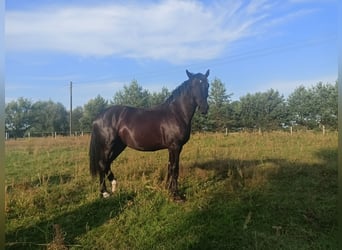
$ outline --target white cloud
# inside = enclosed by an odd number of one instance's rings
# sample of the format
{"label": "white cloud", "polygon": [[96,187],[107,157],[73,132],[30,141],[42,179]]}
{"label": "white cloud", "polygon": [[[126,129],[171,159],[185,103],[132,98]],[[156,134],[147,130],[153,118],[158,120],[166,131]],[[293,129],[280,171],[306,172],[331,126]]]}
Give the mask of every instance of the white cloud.
{"label": "white cloud", "polygon": [[240,39],[256,35],[262,32],[266,32],[265,27],[270,27],[272,22],[279,23],[279,19],[270,18],[272,10],[275,10],[279,3],[271,0],[253,0],[247,3],[243,1],[214,1],[206,5],[197,1],[166,0],[150,3],[115,3],[93,6],[57,6],[41,8],[22,11],[6,11],[6,41],[7,49],[11,51],[54,51],[83,56],[119,56],[140,59],[149,59],[162,60],[174,63],[189,62],[204,59],[213,59],[217,57],[234,42]]}
{"label": "white cloud", "polygon": [[263,31],[259,26],[260,22],[265,22],[271,11],[274,4],[271,0],[255,0],[245,5],[243,0],[212,2],[210,6],[194,1],[177,1],[167,0],[147,4],[131,3],[111,3],[106,5],[88,6],[61,6],[52,8],[40,8],[23,11],[6,11],[6,41],[7,49],[18,51],[43,50],[63,52],[84,56],[105,56],[118,55],[123,57],[164,60],[175,63],[188,62],[193,60],[212,59],[216,57],[233,42],[243,38],[251,36]]}

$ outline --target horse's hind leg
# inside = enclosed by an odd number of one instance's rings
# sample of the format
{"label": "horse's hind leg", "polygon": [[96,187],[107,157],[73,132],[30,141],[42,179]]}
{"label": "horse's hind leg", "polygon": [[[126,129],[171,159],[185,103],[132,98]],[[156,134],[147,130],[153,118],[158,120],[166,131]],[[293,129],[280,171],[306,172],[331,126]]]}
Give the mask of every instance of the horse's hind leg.
{"label": "horse's hind leg", "polygon": [[116,180],[114,176],[114,175],[110,169],[110,163],[108,165],[108,163],[103,165],[105,166],[103,167],[104,171],[100,171],[100,192],[102,197],[106,198],[110,196],[110,194],[107,190],[105,180],[107,176],[107,178],[111,184],[111,192],[114,193],[116,188]]}
{"label": "horse's hind leg", "polygon": [[126,147],[126,145],[122,143],[120,139],[117,139],[113,145],[112,148],[109,158],[109,160],[105,171],[108,179],[111,184],[111,189],[112,193],[114,193],[116,189],[117,182],[115,177],[113,173],[110,168],[111,164]]}
{"label": "horse's hind leg", "polygon": [[110,194],[107,191],[105,180],[107,169],[108,164],[107,164],[102,161],[100,161],[100,165],[101,167],[99,172],[100,184],[100,190],[101,196],[105,198],[109,197]]}

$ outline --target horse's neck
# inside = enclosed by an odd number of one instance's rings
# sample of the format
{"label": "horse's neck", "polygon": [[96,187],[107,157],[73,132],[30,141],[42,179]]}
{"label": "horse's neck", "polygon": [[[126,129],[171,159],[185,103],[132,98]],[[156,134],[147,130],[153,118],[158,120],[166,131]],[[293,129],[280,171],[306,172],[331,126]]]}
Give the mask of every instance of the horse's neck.
{"label": "horse's neck", "polygon": [[171,105],[171,110],[174,114],[182,119],[187,125],[190,124],[195,111],[197,106],[196,105],[194,101],[191,97],[184,95],[182,95],[177,98],[174,101]]}

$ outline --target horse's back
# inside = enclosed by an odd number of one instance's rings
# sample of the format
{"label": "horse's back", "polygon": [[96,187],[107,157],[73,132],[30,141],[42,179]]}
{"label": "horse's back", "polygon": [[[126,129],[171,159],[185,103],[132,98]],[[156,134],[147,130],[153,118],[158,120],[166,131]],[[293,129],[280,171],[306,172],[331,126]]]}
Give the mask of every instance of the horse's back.
{"label": "horse's back", "polygon": [[104,139],[109,143],[115,139],[119,140],[126,145],[134,149],[145,151],[153,151],[168,148],[173,144],[185,144],[189,138],[190,130],[183,122],[178,120],[176,115],[163,106],[152,108],[138,108],[127,106],[112,106],[100,114],[95,120],[92,127],[97,127],[103,139]]}

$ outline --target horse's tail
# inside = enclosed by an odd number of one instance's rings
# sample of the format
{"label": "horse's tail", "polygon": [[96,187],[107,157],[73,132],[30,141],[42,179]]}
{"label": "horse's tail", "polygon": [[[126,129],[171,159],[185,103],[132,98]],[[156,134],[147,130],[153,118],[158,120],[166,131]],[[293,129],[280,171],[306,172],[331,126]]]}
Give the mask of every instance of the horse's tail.
{"label": "horse's tail", "polygon": [[99,172],[99,167],[100,169],[99,162],[99,153],[97,149],[99,148],[98,142],[98,138],[96,126],[94,123],[93,125],[90,142],[89,155],[89,162],[90,172],[92,176],[96,176]]}

